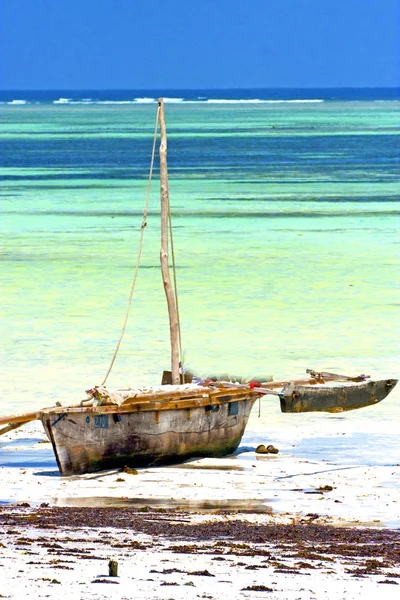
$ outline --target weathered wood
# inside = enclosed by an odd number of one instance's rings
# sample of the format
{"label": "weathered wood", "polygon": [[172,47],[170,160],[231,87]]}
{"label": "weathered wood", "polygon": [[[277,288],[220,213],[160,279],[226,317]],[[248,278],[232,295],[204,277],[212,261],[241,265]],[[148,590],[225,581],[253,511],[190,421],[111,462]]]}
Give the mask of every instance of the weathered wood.
{"label": "weathered wood", "polygon": [[240,401],[246,398],[251,397],[257,398],[260,394],[254,390],[238,388],[240,389],[223,388],[213,389],[199,387],[197,392],[193,390],[183,390],[180,394],[177,392],[171,393],[161,391],[151,394],[142,394],[131,398],[127,398],[121,405],[117,406],[114,404],[101,404],[83,409],[80,407],[64,407],[64,406],[45,409],[40,413],[40,418],[49,413],[56,415],[69,414],[78,414],[83,412],[86,414],[100,414],[136,412],[143,411],[145,412],[159,410],[167,411],[173,409],[183,409],[203,407],[213,404],[224,404],[234,401]]}
{"label": "weathered wood", "polygon": [[319,383],[313,378],[306,378],[308,379],[285,380],[270,381],[264,382],[260,382],[260,385],[253,388],[248,384],[239,384],[233,383],[226,381],[222,381],[210,382],[210,385],[230,387],[234,388],[236,387],[239,389],[253,389],[257,390],[265,389],[269,391],[282,388],[286,385],[290,383],[295,383],[301,385],[310,384],[308,385],[313,385]]}
{"label": "weathered wood", "polygon": [[323,372],[317,372],[311,369],[306,369],[306,373],[310,374],[313,377],[319,380],[321,377],[323,380],[336,381],[341,381],[362,382],[371,377],[366,375],[353,376],[349,376],[331,373],[322,371]]}
{"label": "weathered wood", "polygon": [[[172,372],[170,371],[164,370],[162,376],[161,385],[166,385],[173,384],[172,377]],[[180,383],[182,384],[187,383],[191,383],[193,379],[193,375],[191,373],[185,372],[184,374],[180,372]]]}
{"label": "weathered wood", "polygon": [[180,383],[179,366],[179,339],[178,320],[176,304],[170,278],[168,259],[168,226],[170,205],[169,198],[167,160],[167,139],[164,112],[164,103],[162,98],[158,100],[159,109],[161,139],[159,152],[160,156],[160,185],[161,207],[161,243],[160,256],[162,276],[167,301],[170,327],[172,381],[175,385]]}
{"label": "weathered wood", "polygon": [[25,413],[17,415],[0,416],[0,425],[18,423],[22,425],[26,423],[37,419],[37,411],[33,412]]}
{"label": "weathered wood", "polygon": [[293,384],[288,385],[283,391],[280,397],[281,407],[282,412],[290,412],[292,413],[320,411],[327,412],[342,412],[362,408],[373,405],[384,399],[397,384],[397,380],[393,379],[373,381],[358,383],[351,383],[335,385],[301,386]]}
{"label": "weathered wood", "polygon": [[22,426],[30,421],[25,420],[23,421],[18,421],[14,423],[7,425],[7,426],[0,429],[0,436],[9,432]]}
{"label": "weathered wood", "polygon": [[75,409],[59,414],[60,407],[52,412],[49,408],[41,417],[46,433],[52,443],[60,473],[64,476],[127,466],[134,467],[181,461],[188,457],[203,456],[222,456],[234,451],[240,443],[251,410],[258,395],[242,393],[241,398],[237,395],[232,400],[219,405],[208,403],[204,406],[193,406],[187,410],[181,403],[179,410],[171,407],[167,410],[160,409],[119,412],[115,406],[98,406],[99,412]]}
{"label": "weathered wood", "polygon": [[[279,392],[275,391],[276,390],[272,388],[245,384],[240,384],[232,383],[224,381],[225,382],[217,382],[216,385],[222,385],[227,388],[231,390],[235,389],[252,391],[260,395],[272,395],[279,396]],[[283,386],[279,386],[280,389]]]}
{"label": "weathered wood", "polygon": [[139,401],[177,399],[188,396],[199,397],[206,395],[212,391],[218,393],[219,389],[188,384],[175,386],[170,385],[153,387],[146,390],[138,389],[116,390],[108,390],[107,388],[99,387],[90,391],[94,398],[100,404],[117,404],[122,405],[128,402]]}
{"label": "weathered wood", "polygon": [[[16,424],[15,428],[19,427],[29,422],[36,420],[41,418],[37,415],[47,408],[44,408],[37,411],[16,415],[0,416],[0,425],[7,424],[7,425]],[[87,399],[76,405],[73,405],[69,408],[80,408],[90,406],[93,404],[93,399]],[[6,433],[6,431],[0,429],[0,436],[2,433]],[[64,411],[66,407],[62,407]]]}

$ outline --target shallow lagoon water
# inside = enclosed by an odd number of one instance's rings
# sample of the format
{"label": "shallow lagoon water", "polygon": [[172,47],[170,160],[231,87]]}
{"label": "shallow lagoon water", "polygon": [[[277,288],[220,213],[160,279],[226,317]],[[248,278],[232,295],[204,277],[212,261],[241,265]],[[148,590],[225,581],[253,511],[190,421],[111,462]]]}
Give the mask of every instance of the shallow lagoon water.
{"label": "shallow lagoon water", "polygon": [[[399,376],[399,219],[396,159],[398,152],[397,102],[337,102],[306,104],[167,104],[166,113],[169,143],[170,192],[173,216],[183,340],[187,365],[201,374],[224,372],[282,378],[303,375],[306,368],[380,377]],[[75,403],[85,397],[84,390],[102,382],[120,331],[134,267],[145,196],[155,114],[155,105],[31,105],[1,106],[4,122],[1,135],[6,158],[2,167],[1,226],[3,268],[1,272],[1,345],[0,404],[2,414],[26,411],[60,402]],[[342,415],[281,415],[274,399],[263,399],[260,420],[255,406],[242,445],[253,448],[266,440],[280,447],[279,459],[311,460],[352,467],[382,468],[399,463],[395,425],[400,417],[398,390],[376,407]],[[159,213],[158,182],[154,179],[144,251],[129,326],[109,381],[110,387],[158,383],[162,370],[169,367],[168,323],[159,267]],[[55,464],[47,450],[32,449],[12,454],[1,440],[1,463],[15,469],[26,463],[49,471]],[[249,474],[255,452],[239,454],[234,460]],[[274,462],[257,460],[257,468],[265,478]],[[390,475],[381,485],[392,487]]]}

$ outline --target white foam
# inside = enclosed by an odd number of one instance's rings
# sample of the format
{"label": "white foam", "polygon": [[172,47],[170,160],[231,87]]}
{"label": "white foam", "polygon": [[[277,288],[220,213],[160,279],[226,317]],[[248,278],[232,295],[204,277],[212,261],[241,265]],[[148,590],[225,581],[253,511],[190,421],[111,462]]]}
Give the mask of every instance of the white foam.
{"label": "white foam", "polygon": [[134,100],[137,103],[144,104],[155,103],[156,101],[156,99],[155,98],[145,97],[139,97]]}
{"label": "white foam", "polygon": [[290,100],[267,100],[264,102],[269,103],[322,103],[325,101],[322,99],[292,99]]}
{"label": "white foam", "polygon": [[135,104],[135,101],[131,100],[94,100],[90,98],[86,98],[78,100],[74,100],[67,98],[61,98],[52,102],[55,104],[84,105],[94,104],[103,105],[120,105]]}
{"label": "white foam", "polygon": [[[98,100],[99,101],[95,101],[91,102],[94,104],[109,105],[124,105],[135,104],[135,101],[129,100],[123,100],[119,101],[113,100],[106,100],[102,101]],[[83,102],[78,102],[81,103]]]}
{"label": "white foam", "polygon": [[24,105],[28,103],[26,102],[28,101],[24,100],[15,99],[6,103],[9,105]]}
{"label": "white foam", "polygon": [[[170,104],[178,104],[182,103],[189,104],[230,104],[234,105],[239,104],[283,104],[319,103],[326,102],[322,99],[280,99],[268,100],[256,98],[244,99],[212,98],[200,97],[195,100],[186,100],[181,97],[165,97],[164,102]],[[132,100],[97,100],[90,98],[76,99],[60,97],[59,99],[53,101],[53,104],[58,104],[62,105],[66,104],[77,105],[81,104],[116,105],[145,104],[153,104],[157,102],[157,99],[152,97],[137,97]],[[6,104],[16,105],[29,103],[25,100],[14,100]]]}
{"label": "white foam", "polygon": [[247,104],[258,104],[256,103],[265,104],[269,104],[292,103],[321,103],[325,101],[322,99],[292,99],[288,100],[282,99],[273,100],[251,99],[208,99],[204,102],[212,104],[238,104],[242,103]]}
{"label": "white foam", "polygon": [[184,102],[184,99],[182,98],[178,98],[170,97],[172,98],[164,97],[164,103],[179,103]]}
{"label": "white foam", "polygon": [[263,103],[266,101],[259,99],[209,99],[205,100],[206,103],[217,104],[228,104],[247,103]]}

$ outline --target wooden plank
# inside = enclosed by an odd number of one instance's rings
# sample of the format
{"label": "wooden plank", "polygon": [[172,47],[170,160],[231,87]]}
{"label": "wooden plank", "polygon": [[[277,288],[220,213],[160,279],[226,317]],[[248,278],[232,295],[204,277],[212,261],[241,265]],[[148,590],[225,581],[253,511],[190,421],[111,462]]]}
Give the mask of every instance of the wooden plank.
{"label": "wooden plank", "polygon": [[312,376],[319,380],[320,378],[332,381],[342,381],[361,382],[366,380],[370,378],[370,376],[366,375],[353,376],[349,376],[337,374],[321,371],[323,372],[317,372],[307,368],[306,372]]}
{"label": "wooden plank", "polygon": [[[251,387],[245,386],[240,386],[232,385],[232,387],[221,385],[216,386],[199,386],[177,387],[173,389],[164,389],[160,388],[142,392],[135,390],[118,390],[114,397],[119,400],[118,404],[122,406],[127,403],[132,404],[133,402],[150,401],[162,401],[177,400],[187,397],[208,397],[211,393],[212,395],[237,394],[243,394],[244,390],[252,393]],[[113,400],[113,391],[102,388],[95,389],[91,392],[94,398],[101,404],[114,403],[118,403]],[[121,396],[124,401],[121,402]],[[123,399],[124,393],[126,397]]]}
{"label": "wooden plank", "polygon": [[144,400],[140,401],[133,399],[131,403],[126,402],[118,406],[114,404],[104,404],[85,408],[77,407],[58,407],[45,409],[39,414],[70,414],[86,412],[90,414],[126,413],[133,412],[164,411],[169,410],[195,408],[244,400],[250,397],[259,395],[251,390],[219,390],[218,392],[200,396],[180,398],[172,398],[156,401]]}

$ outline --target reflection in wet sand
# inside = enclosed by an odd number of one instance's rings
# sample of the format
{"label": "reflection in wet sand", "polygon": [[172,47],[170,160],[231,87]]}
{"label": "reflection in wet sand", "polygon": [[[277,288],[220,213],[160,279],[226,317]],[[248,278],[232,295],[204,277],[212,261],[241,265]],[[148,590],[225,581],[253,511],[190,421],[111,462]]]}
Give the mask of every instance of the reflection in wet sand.
{"label": "reflection in wet sand", "polygon": [[236,512],[245,513],[272,514],[272,508],[268,505],[261,501],[256,499],[220,499],[206,500],[163,498],[142,497],[138,498],[118,497],[113,497],[104,496],[100,497],[81,497],[53,498],[54,506],[83,507],[90,507],[94,508],[105,507],[140,507],[139,512],[148,512],[155,507],[166,510],[175,509],[179,509],[191,512]]}
{"label": "reflection in wet sand", "polygon": [[179,465],[173,465],[173,468],[178,469],[203,470],[228,471],[243,471],[245,470],[244,466],[238,465],[216,464],[203,464],[187,462]]}

